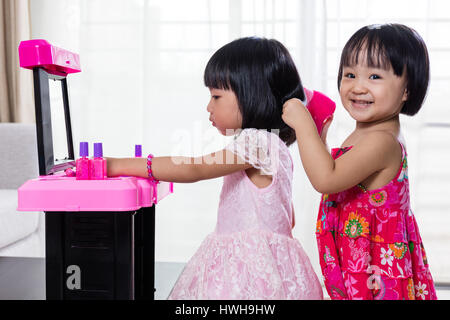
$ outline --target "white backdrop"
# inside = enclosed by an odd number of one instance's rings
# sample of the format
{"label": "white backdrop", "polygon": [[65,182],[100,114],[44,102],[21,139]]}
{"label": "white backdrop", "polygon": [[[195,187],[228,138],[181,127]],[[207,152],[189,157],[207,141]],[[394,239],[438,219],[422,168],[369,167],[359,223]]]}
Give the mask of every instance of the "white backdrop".
{"label": "white backdrop", "polygon": [[[75,146],[80,141],[103,142],[105,156],[134,156],[134,144],[143,143],[143,152],[158,155],[199,155],[222,148],[228,141],[210,127],[206,107],[210,94],[203,84],[203,70],[210,56],[221,46],[238,37],[255,35],[278,39],[288,47],[296,63],[305,86],[327,93],[338,103],[335,121],[329,131],[329,146],[338,146],[354,126],[341,107],[336,85],[337,70],[340,52],[347,39],[361,26],[372,23],[401,22],[416,28],[428,44],[432,61],[432,78],[429,96],[422,112],[412,119],[402,118],[409,154],[412,203],[424,240],[433,274],[439,281],[450,281],[450,232],[450,219],[448,202],[450,171],[447,160],[450,155],[450,114],[446,97],[450,82],[450,40],[441,31],[450,30],[450,6],[443,0],[388,1],[384,0],[297,0],[164,0],[31,0],[32,37],[45,39],[56,45],[80,53],[82,73],[68,76]],[[175,184],[173,195],[158,204],[156,223],[156,260],[184,262],[191,257],[204,237],[214,229],[222,178],[190,184]],[[294,160],[294,203],[296,215],[294,234],[304,246],[316,270],[320,274],[314,232],[320,195],[312,189],[300,164],[296,145],[290,147]]]}

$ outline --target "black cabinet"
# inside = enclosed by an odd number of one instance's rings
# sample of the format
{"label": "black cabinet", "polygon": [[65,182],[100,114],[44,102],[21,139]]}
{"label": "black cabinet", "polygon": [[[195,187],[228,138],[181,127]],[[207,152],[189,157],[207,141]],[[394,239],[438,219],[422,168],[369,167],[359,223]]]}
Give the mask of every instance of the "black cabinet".
{"label": "black cabinet", "polygon": [[154,273],[155,205],[151,207],[145,207],[136,211],[124,212],[46,212],[46,297],[51,300],[92,299],[118,299],[122,300],[137,299],[154,299]]}

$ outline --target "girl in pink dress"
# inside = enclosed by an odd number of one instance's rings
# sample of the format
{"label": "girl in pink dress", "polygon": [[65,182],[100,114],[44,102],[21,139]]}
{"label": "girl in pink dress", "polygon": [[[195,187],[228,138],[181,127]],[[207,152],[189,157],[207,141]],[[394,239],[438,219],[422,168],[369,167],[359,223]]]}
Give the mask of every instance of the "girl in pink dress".
{"label": "girl in pink dress", "polygon": [[292,187],[293,163],[287,146],[295,142],[295,132],[283,122],[281,117],[283,102],[294,97],[304,100],[304,92],[297,70],[286,48],[279,41],[256,38],[242,38],[225,45],[212,56],[205,69],[204,81],[211,93],[211,99],[207,107],[212,124],[224,135],[235,135],[234,140],[223,150],[197,158],[175,157],[148,157],[147,161],[138,158],[120,159],[108,159],[108,176],[125,175],[148,176],[156,180],[179,182],[192,182],[224,176],[224,180],[219,203],[217,224],[214,232],[208,235],[185,267],[170,294],[169,299],[322,299],[322,288],[308,258],[298,240],[293,238],[294,214],[292,202]]}
{"label": "girl in pink dress", "polygon": [[307,110],[298,99],[290,99],[284,106],[283,119],[295,130],[301,158],[308,177],[317,191],[323,193],[318,216],[316,233],[321,267],[326,287],[331,299],[437,299],[435,289],[421,237],[410,204],[406,146],[400,138],[399,113],[414,115],[420,110],[425,97],[429,80],[429,60],[425,43],[416,31],[398,23],[363,27],[352,36],[343,49],[338,76],[338,86],[343,106],[356,122],[356,127],[343,143],[341,148],[332,149],[331,156],[317,133]]}

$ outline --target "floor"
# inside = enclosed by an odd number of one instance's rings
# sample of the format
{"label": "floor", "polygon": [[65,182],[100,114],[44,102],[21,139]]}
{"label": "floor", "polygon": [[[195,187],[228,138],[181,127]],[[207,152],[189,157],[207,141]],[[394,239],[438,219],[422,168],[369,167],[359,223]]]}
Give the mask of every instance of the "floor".
{"label": "floor", "polygon": [[[22,258],[0,257],[0,300],[45,300],[45,266],[44,259],[38,258]],[[155,285],[156,289],[155,296],[155,300],[163,300],[167,299],[171,289],[175,283],[184,266],[184,263],[178,263],[156,262],[155,267]]]}
{"label": "floor", "polygon": [[[29,258],[12,258],[0,257],[0,300],[45,300],[45,264],[43,259]],[[156,289],[155,296],[155,300],[166,300],[172,288],[183,268],[185,264],[181,263],[156,262],[155,269],[155,285]],[[438,298],[442,300],[450,300],[450,287],[442,287],[437,290]]]}
{"label": "floor", "polygon": [[158,300],[165,300],[168,296],[179,275],[182,271],[185,265],[184,263],[177,263],[159,262],[155,262],[155,288],[156,286],[155,299]]}
{"label": "floor", "polygon": [[40,258],[20,258],[0,257],[0,300],[40,300],[45,299],[45,267],[44,260]]}

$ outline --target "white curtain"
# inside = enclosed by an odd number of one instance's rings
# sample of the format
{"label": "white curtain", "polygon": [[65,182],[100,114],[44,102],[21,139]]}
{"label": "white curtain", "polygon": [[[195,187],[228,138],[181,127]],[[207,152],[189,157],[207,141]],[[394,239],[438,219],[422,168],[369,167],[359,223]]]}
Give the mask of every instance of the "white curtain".
{"label": "white curtain", "polygon": [[[203,85],[203,70],[210,56],[221,46],[238,37],[255,35],[278,39],[288,47],[296,63],[305,86],[326,93],[338,102],[335,120],[329,132],[329,146],[338,146],[354,126],[340,105],[336,82],[340,51],[350,35],[364,24],[386,22],[401,22],[415,27],[429,44],[433,76],[429,96],[423,112],[411,119],[402,119],[410,156],[412,200],[435,278],[450,282],[450,264],[448,251],[450,219],[448,214],[449,178],[448,159],[450,135],[445,123],[450,117],[446,93],[450,80],[449,49],[448,37],[439,36],[441,30],[450,30],[450,14],[446,2],[441,0],[387,1],[381,0],[166,0],[31,0],[32,32],[34,38],[43,38],[60,46],[80,53],[82,73],[69,76],[69,82],[75,145],[80,141],[103,142],[105,154],[109,156],[133,156],[134,144],[143,143],[143,152],[158,155],[199,155],[222,148],[228,141],[210,127],[206,110],[210,92]],[[172,195],[158,203],[156,213],[156,260],[187,262],[206,235],[214,229],[222,178],[190,184],[176,184]],[[294,236],[300,240],[316,270],[320,274],[314,231],[320,195],[312,189],[300,164],[296,145],[290,148],[294,159],[294,202],[296,217]]]}
{"label": "white curtain", "polygon": [[20,41],[30,39],[30,27],[29,4],[28,0],[3,0],[0,4],[0,107],[0,122],[19,122],[32,123],[35,121],[33,96],[32,94],[33,86],[31,73],[19,67],[18,48]]}

